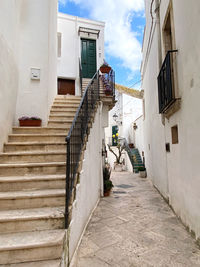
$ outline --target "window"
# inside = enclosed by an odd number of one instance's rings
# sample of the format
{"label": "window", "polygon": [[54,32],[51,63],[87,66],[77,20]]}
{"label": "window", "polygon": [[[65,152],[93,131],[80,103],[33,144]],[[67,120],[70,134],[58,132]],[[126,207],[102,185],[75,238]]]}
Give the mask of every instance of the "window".
{"label": "window", "polygon": [[163,113],[168,118],[177,111],[180,107],[180,100],[178,97],[177,87],[176,68],[176,51],[174,33],[172,5],[170,4],[165,20],[162,33],[163,39],[163,50],[164,60],[158,76],[158,87],[159,109],[159,113]]}
{"label": "window", "polygon": [[178,144],[178,126],[176,125],[172,127],[171,128],[172,142],[172,144]]}

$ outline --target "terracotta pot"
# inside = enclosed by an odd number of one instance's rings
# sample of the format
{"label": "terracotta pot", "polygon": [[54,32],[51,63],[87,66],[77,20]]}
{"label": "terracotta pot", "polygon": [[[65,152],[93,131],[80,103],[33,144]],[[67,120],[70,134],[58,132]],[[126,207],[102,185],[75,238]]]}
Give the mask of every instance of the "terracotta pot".
{"label": "terracotta pot", "polygon": [[19,120],[19,123],[20,127],[40,127],[41,125],[42,120]]}
{"label": "terracotta pot", "polygon": [[146,170],[144,171],[139,171],[140,177],[142,178],[146,178],[147,176]]}
{"label": "terracotta pot", "polygon": [[104,197],[110,196],[111,189],[109,190],[104,192]]}
{"label": "terracotta pot", "polygon": [[114,163],[114,169],[116,172],[120,172],[123,171],[123,165],[122,164]]}
{"label": "terracotta pot", "polygon": [[100,66],[100,71],[103,73],[109,73],[111,69],[111,67],[107,66],[104,67],[103,65],[101,68]]}

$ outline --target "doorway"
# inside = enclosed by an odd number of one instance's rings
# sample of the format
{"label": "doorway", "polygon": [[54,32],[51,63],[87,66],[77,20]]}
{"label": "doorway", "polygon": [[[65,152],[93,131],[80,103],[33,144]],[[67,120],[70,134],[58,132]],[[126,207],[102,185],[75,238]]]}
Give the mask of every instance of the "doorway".
{"label": "doorway", "polygon": [[96,72],[96,41],[94,40],[85,39],[81,39],[81,57],[82,73],[82,77],[85,78],[92,78],[93,76]]}
{"label": "doorway", "polygon": [[65,95],[69,94],[71,95],[75,95],[75,80],[64,79],[62,78],[58,78],[58,95]]}

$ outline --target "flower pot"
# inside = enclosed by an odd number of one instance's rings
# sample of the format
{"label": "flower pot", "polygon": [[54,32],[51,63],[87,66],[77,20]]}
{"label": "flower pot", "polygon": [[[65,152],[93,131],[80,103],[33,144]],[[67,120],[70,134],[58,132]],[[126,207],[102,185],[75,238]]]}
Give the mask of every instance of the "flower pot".
{"label": "flower pot", "polygon": [[146,178],[147,176],[146,170],[144,171],[140,171],[139,173],[141,178]]}
{"label": "flower pot", "polygon": [[104,197],[106,197],[110,196],[111,189],[104,192]]}
{"label": "flower pot", "polygon": [[109,71],[110,73],[111,67],[107,66],[102,66],[101,68],[100,66],[100,71],[103,73],[107,73],[108,75]]}
{"label": "flower pot", "polygon": [[123,164],[114,163],[114,169],[116,172],[120,172],[123,171]]}
{"label": "flower pot", "polygon": [[25,120],[19,120],[19,123],[20,127],[40,127],[41,125],[42,120],[34,120],[29,119]]}

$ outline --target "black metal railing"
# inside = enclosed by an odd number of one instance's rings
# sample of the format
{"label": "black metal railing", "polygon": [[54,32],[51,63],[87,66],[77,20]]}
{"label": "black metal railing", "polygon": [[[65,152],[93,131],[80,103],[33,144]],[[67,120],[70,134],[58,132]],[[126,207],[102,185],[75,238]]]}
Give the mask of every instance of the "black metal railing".
{"label": "black metal railing", "polygon": [[173,74],[172,53],[177,52],[177,50],[170,50],[172,51],[168,51],[164,61],[161,68],[160,72],[157,79],[158,79],[158,88],[159,108],[159,113],[161,113],[165,111],[175,100],[175,97],[173,85]]}
{"label": "black metal railing", "polygon": [[114,99],[115,97],[115,73],[113,69],[112,68],[108,75],[108,82],[112,91],[112,95]]}
{"label": "black metal railing", "polygon": [[68,228],[69,218],[69,207],[72,194],[75,183],[76,176],[79,165],[80,158],[84,143],[87,137],[90,123],[95,110],[96,105],[99,100],[99,69],[95,74],[85,90],[75,116],[68,134],[66,138],[67,148],[66,171],[66,191],[65,224],[65,228]]}
{"label": "black metal railing", "polygon": [[83,79],[82,74],[82,68],[81,61],[79,58],[79,77],[80,85],[81,97],[83,95],[82,86],[82,77]]}

